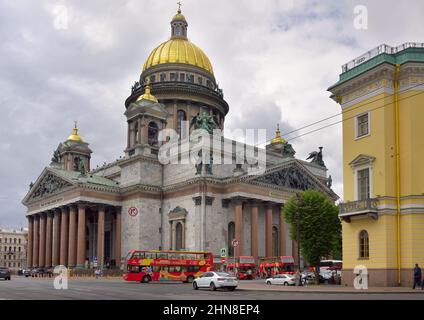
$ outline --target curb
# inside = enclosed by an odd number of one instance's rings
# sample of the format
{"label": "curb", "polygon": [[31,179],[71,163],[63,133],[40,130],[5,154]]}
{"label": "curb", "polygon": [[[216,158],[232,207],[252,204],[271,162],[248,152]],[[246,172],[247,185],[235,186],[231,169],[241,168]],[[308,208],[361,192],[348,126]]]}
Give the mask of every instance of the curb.
{"label": "curb", "polygon": [[239,288],[239,287],[235,290],[240,291],[264,291],[268,292],[287,293],[311,293],[334,294],[420,294],[424,295],[424,290],[408,291],[369,291],[365,290],[345,291],[332,291],[318,290],[296,291],[275,290],[259,289],[255,289]]}

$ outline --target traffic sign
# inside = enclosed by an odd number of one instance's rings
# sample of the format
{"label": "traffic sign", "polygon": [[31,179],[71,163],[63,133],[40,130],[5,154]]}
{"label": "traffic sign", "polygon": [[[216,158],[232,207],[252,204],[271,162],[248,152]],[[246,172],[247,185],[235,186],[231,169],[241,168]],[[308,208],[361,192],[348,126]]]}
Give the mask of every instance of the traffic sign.
{"label": "traffic sign", "polygon": [[138,212],[138,209],[135,207],[131,207],[128,209],[128,213],[129,215],[135,217],[133,216],[137,216]]}
{"label": "traffic sign", "polygon": [[223,258],[227,256],[227,249],[225,248],[221,248],[220,253],[221,257]]}
{"label": "traffic sign", "polygon": [[232,241],[232,245],[233,247],[237,247],[239,245],[239,241],[237,239],[233,239]]}

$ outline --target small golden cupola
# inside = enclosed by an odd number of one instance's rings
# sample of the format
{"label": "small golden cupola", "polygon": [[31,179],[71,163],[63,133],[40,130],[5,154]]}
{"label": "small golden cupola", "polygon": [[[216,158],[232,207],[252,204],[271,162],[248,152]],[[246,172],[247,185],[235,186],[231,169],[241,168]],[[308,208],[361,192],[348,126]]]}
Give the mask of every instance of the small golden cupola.
{"label": "small golden cupola", "polygon": [[277,124],[277,129],[275,134],[275,138],[272,139],[271,144],[281,144],[285,143],[285,140],[281,137],[281,133],[279,128],[279,124]]}
{"label": "small golden cupola", "polygon": [[77,123],[75,120],[75,124],[74,127],[73,132],[67,139],[67,141],[82,142],[83,142],[83,140],[78,134],[78,130]]}
{"label": "small golden cupola", "polygon": [[195,44],[188,40],[187,34],[188,24],[186,19],[181,12],[181,8],[178,8],[177,12],[171,20],[171,36],[169,40],[162,43],[153,50],[145,62],[143,68],[143,72],[152,67],[165,64],[183,64],[197,67],[207,72],[213,77],[213,67],[207,55],[198,47]]}
{"label": "small golden cupola", "polygon": [[145,90],[144,94],[140,95],[137,100],[137,102],[139,102],[143,100],[147,100],[152,102],[154,103],[158,103],[158,102],[157,98],[153,95],[151,94],[150,87],[150,79],[148,78],[147,77],[146,82]]}

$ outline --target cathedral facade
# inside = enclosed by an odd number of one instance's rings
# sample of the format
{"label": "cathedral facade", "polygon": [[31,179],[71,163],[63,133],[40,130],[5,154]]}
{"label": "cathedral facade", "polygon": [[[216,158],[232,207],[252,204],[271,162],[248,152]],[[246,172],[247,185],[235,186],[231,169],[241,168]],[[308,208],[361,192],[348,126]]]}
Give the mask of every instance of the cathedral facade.
{"label": "cathedral facade", "polygon": [[[281,137],[278,129],[274,139],[262,150],[266,156],[262,174],[250,174],[251,163],[228,161],[224,164],[215,161],[209,165],[173,162],[165,163],[161,160],[161,149],[165,144],[177,146],[179,157],[184,153],[182,142],[187,140],[197,120],[206,118],[218,129],[223,129],[229,106],[216,82],[211,62],[205,53],[187,38],[188,23],[179,9],[171,22],[171,37],[153,50],[145,62],[139,81],[135,83],[125,103],[125,114],[128,128],[124,154],[116,161],[94,169],[90,167],[91,149],[79,134],[76,125],[73,133],[55,151],[50,165],[46,167],[30,189],[22,203],[28,208],[28,266],[48,267],[61,264],[70,267],[86,268],[95,265],[121,266],[128,251],[135,249],[188,250],[209,251],[218,256],[221,248],[227,248],[229,255],[268,256],[297,255],[280,210],[285,202],[298,191],[314,188],[336,201],[337,195],[331,190],[326,168],[322,160],[310,162],[294,158],[295,150]],[[236,150],[222,151],[231,160],[236,159]],[[175,132],[178,137],[163,136],[162,132]],[[236,238],[239,244],[236,248],[230,244]],[[230,141],[230,146],[238,144],[234,141]]]}

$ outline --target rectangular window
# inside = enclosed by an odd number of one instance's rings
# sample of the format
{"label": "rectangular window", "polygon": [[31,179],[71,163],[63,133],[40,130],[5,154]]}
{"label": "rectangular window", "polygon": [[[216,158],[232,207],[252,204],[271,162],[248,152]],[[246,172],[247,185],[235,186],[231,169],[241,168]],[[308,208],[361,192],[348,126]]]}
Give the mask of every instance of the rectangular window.
{"label": "rectangular window", "polygon": [[358,196],[358,200],[362,200],[369,199],[370,197],[370,172],[369,168],[365,168],[367,169],[358,170],[357,172],[357,176]]}
{"label": "rectangular window", "polygon": [[161,73],[160,76],[160,80],[161,82],[166,81],[166,74],[165,73]]}
{"label": "rectangular window", "polygon": [[185,75],[186,74],[182,73],[180,75],[180,81],[184,82],[185,80]]}
{"label": "rectangular window", "polygon": [[152,83],[156,82],[156,78],[155,75],[151,75],[150,78],[150,82]]}
{"label": "rectangular window", "polygon": [[357,138],[368,135],[369,133],[369,115],[368,113],[360,115],[356,118],[357,126]]}
{"label": "rectangular window", "polygon": [[198,83],[201,85],[203,85],[203,78],[202,77],[198,77]]}
{"label": "rectangular window", "polygon": [[170,73],[170,81],[177,81],[177,79],[178,75],[174,73]]}
{"label": "rectangular window", "polygon": [[186,77],[188,78],[188,82],[193,83],[194,83],[194,75],[190,74]]}

